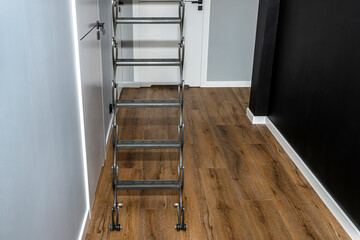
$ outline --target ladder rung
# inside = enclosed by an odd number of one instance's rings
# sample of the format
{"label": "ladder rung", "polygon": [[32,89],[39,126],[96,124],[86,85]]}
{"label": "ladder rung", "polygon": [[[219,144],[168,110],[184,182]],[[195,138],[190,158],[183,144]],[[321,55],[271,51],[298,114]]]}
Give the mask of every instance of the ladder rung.
{"label": "ladder rung", "polygon": [[116,65],[119,66],[181,66],[181,61],[178,59],[119,59],[116,61]]}
{"label": "ladder rung", "polygon": [[183,1],[181,0],[139,0],[140,3],[154,3],[158,2],[171,3],[179,3]]}
{"label": "ladder rung", "polygon": [[177,140],[119,140],[116,145],[118,149],[179,149],[181,146],[180,142]]}
{"label": "ladder rung", "polygon": [[180,24],[182,21],[182,19],[177,17],[173,18],[174,17],[164,18],[157,18],[141,17],[137,17],[135,18],[118,18],[114,21],[118,24]]}
{"label": "ladder rung", "polygon": [[116,188],[120,190],[137,190],[156,189],[180,189],[181,185],[179,181],[173,180],[119,180],[121,181],[117,181]]}
{"label": "ladder rung", "polygon": [[122,108],[165,108],[180,107],[180,103],[179,100],[119,100],[116,105],[117,107]]}

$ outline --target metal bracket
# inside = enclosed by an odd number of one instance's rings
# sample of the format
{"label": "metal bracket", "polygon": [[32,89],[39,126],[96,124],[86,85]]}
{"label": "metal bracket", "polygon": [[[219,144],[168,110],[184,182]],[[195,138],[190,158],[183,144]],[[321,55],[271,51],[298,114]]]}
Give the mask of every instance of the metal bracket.
{"label": "metal bracket", "polygon": [[101,23],[98,21],[97,21],[95,26],[94,26],[79,40],[81,41],[92,31],[96,28],[98,30],[97,33],[97,40],[100,40],[100,30],[101,32],[104,28],[105,23]]}

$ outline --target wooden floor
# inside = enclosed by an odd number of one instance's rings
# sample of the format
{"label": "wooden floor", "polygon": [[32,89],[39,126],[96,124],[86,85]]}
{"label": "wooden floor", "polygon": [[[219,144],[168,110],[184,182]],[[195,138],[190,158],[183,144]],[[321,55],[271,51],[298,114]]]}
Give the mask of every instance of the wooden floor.
{"label": "wooden floor", "polygon": [[[248,104],[249,88],[219,88],[209,89],[191,88],[186,90],[186,97],[184,114],[185,132],[184,162],[185,168],[185,184],[184,189],[187,232],[178,232],[174,229],[177,219],[177,212],[173,205],[178,199],[178,191],[123,191],[117,194],[119,201],[125,204],[121,212],[120,222],[123,228],[120,232],[110,232],[111,213],[110,209],[113,202],[110,169],[113,160],[113,152],[110,148],[99,182],[93,211],[87,234],[87,240],[114,239],[191,239],[199,240],[210,239],[226,240],[231,239],[327,239],[350,239],[265,126],[257,126],[251,125],[245,114]],[[120,139],[177,139],[178,109],[122,109],[118,115]],[[178,150],[126,150],[118,152],[117,160],[119,165],[120,178],[124,180],[135,179],[177,179]],[[121,98],[144,99],[158,99],[176,97],[176,89],[155,87],[139,89],[124,89]]]}

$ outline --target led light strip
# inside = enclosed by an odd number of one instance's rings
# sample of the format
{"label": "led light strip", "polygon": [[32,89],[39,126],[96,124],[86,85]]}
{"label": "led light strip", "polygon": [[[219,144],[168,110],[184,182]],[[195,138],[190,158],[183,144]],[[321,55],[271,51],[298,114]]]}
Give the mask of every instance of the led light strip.
{"label": "led light strip", "polygon": [[77,23],[76,4],[75,0],[71,0],[71,10],[73,30],[73,39],[74,51],[75,67],[76,73],[77,91],[78,95],[79,113],[80,120],[81,140],[83,161],[84,179],[86,197],[86,209],[85,213],[79,234],[78,240],[82,240],[84,232],[86,223],[89,216],[90,204],[89,193],[88,172],[87,161],[86,148],[85,135],[84,116],[81,81],[80,62],[79,47],[78,32]]}

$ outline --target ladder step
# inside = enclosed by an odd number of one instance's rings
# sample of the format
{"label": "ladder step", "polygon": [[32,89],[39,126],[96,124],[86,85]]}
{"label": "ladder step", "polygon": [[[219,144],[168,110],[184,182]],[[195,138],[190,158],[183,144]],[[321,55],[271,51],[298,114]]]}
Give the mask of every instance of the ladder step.
{"label": "ladder step", "polygon": [[180,3],[183,1],[181,0],[139,0],[140,3],[154,3],[158,2],[169,3]]}
{"label": "ladder step", "polygon": [[116,24],[181,24],[182,20],[181,18],[175,17],[166,18],[162,18],[156,17],[158,18],[141,17],[137,17],[135,18],[117,18],[115,21]]}
{"label": "ladder step", "polygon": [[116,105],[117,107],[122,108],[167,108],[180,107],[180,103],[179,100],[119,100]]}
{"label": "ladder step", "polygon": [[119,59],[116,61],[116,65],[119,66],[181,66],[182,64],[180,60],[178,59]]}
{"label": "ladder step", "polygon": [[178,181],[174,180],[119,180],[118,182],[117,180],[116,188],[119,190],[140,190],[155,189],[180,189],[181,185],[182,184]]}
{"label": "ladder step", "polygon": [[181,146],[180,142],[177,140],[119,140],[116,145],[118,149],[179,149]]}

